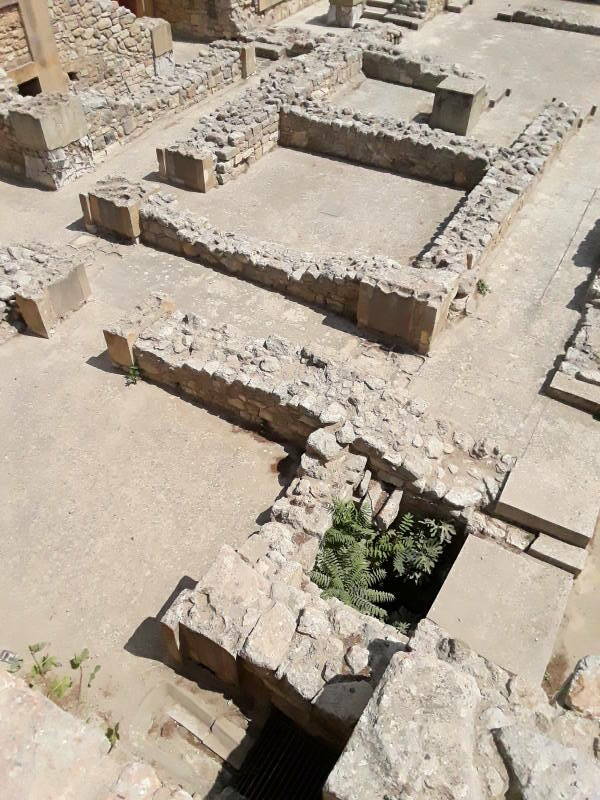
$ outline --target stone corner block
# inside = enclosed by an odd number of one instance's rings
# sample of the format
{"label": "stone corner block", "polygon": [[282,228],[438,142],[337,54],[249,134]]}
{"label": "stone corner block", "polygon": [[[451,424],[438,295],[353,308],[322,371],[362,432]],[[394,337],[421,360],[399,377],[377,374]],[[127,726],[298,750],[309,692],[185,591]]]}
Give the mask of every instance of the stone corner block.
{"label": "stone corner block", "polygon": [[103,330],[110,360],[116,366],[128,369],[136,363],[133,352],[133,346],[140,333],[146,328],[152,325],[161,318],[175,311],[175,304],[170,298],[163,294],[153,294],[145,302],[137,306],[132,314],[115,325]]}
{"label": "stone corner block", "polygon": [[15,299],[18,310],[28,329],[32,332],[45,338],[49,338],[60,320],[81,307],[89,298],[91,291],[85,267],[81,264],[74,267],[66,274],[49,284],[30,292],[24,291],[15,293]]}
{"label": "stone corner block", "polygon": [[12,109],[9,113],[9,120],[15,136],[19,143],[24,149],[34,151],[52,151],[66,146],[88,135],[88,127],[80,99],[73,95],[63,96],[51,97],[42,105],[34,105],[29,109]]}

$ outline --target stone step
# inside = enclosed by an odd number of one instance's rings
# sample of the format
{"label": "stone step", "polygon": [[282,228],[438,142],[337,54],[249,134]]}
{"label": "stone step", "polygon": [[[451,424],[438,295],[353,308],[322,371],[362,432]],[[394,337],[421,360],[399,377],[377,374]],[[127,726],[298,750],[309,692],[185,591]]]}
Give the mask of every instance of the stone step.
{"label": "stone step", "polygon": [[600,411],[600,386],[583,381],[557,370],[546,392],[551,397],[562,402],[596,415]]}
{"label": "stone step", "polygon": [[460,13],[469,5],[473,5],[473,0],[450,0],[446,6],[446,11],[454,13]]}
{"label": "stone step", "polygon": [[367,0],[367,8],[375,7],[376,8],[383,8],[389,10],[393,8],[395,0]]}
{"label": "stone step", "polygon": [[585,548],[594,535],[600,509],[600,425],[586,413],[568,406],[548,401],[543,405],[542,415],[525,451],[510,474],[494,511],[496,515],[522,526],[542,532],[573,545]]}
{"label": "stone step", "polygon": [[545,534],[540,534],[531,545],[528,552],[532,556],[546,562],[558,567],[576,576],[583,570],[588,555],[587,550],[567,543]]}
{"label": "stone step", "polygon": [[388,12],[386,8],[368,7],[363,13],[361,18],[368,19],[379,20],[383,20],[386,16]]}
{"label": "stone step", "polygon": [[418,30],[424,25],[424,20],[421,19],[398,14],[389,14],[385,17],[385,21],[413,30]]}

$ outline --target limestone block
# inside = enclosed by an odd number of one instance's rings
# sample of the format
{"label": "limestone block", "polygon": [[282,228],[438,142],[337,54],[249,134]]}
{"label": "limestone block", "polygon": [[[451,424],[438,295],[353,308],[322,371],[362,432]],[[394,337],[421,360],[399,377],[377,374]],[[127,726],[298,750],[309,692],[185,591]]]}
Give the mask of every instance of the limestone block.
{"label": "limestone block", "polygon": [[461,135],[466,135],[471,132],[482,113],[487,107],[487,88],[485,82],[480,79],[449,76],[436,87],[433,108],[429,123],[434,128],[438,128]]}
{"label": "limestone block", "polygon": [[522,553],[511,551],[492,541],[469,536],[451,569],[427,616],[453,637],[463,641],[476,652],[505,669],[535,684],[541,683],[552,652],[555,638],[562,619],[573,579],[567,572]]}
{"label": "limestone block", "polygon": [[[419,353],[427,354],[445,325],[451,301],[455,292],[450,285],[457,280],[455,275],[435,275],[431,293],[423,292],[419,294],[404,290],[385,281],[368,278],[360,282],[357,310],[357,323],[359,327],[377,331],[405,343]],[[413,277],[423,285],[427,280],[429,271],[403,268],[409,282]],[[440,291],[439,282],[443,278],[448,286],[448,291]]]}
{"label": "limestone block", "polygon": [[50,151],[59,149],[86,136],[89,131],[80,100],[75,95],[59,95],[42,105],[37,105],[28,110],[18,109],[12,109],[9,113],[9,120],[17,140],[24,149],[36,151]]}
{"label": "limestone block", "polygon": [[496,506],[496,514],[507,520],[548,534],[576,546],[585,547],[592,541],[599,516],[600,502],[595,474],[598,457],[596,441],[597,423],[586,414],[567,405],[551,402],[547,413],[543,414],[525,451],[508,477]]}
{"label": "limestone block", "polygon": [[158,148],[157,153],[160,177],[174,184],[183,186],[188,189],[205,193],[218,185],[216,173],[214,156],[200,152],[183,153],[176,150]]}
{"label": "limestone block", "polygon": [[255,73],[257,69],[256,52],[256,46],[253,44],[242,44],[240,47],[240,54],[242,77],[246,78]]}
{"label": "limestone block", "polygon": [[246,660],[255,667],[261,670],[274,671],[278,668],[288,649],[296,628],[296,619],[287,607],[279,602],[275,602],[273,606],[263,614],[246,640],[240,652],[240,657]]}
{"label": "limestone block", "polygon": [[584,549],[547,535],[542,533],[537,538],[530,546],[528,552],[531,555],[541,560],[561,568],[577,576],[583,569],[587,559],[587,551]]}
{"label": "limestone block", "polygon": [[119,176],[111,176],[98,182],[87,196],[80,194],[80,201],[86,226],[93,230],[97,228],[122,238],[132,241],[138,240],[141,232],[140,221],[140,208],[143,201],[150,192],[141,184],[131,182],[127,179]]}
{"label": "limestone block", "polygon": [[483,794],[476,766],[475,720],[478,713],[481,695],[474,678],[432,656],[396,654],[392,659],[380,683],[359,720],[341,757],[328,778],[323,795],[326,800],[380,800],[385,797],[402,797],[410,787],[411,796],[427,798],[481,798]]}
{"label": "limestone block", "polygon": [[76,265],[66,274],[49,284],[29,292],[24,289],[16,292],[15,297],[17,307],[29,330],[48,339],[59,321],[69,313],[81,307],[89,297],[91,293],[86,271],[84,265]]}
{"label": "limestone block", "polygon": [[561,371],[557,371],[554,376],[547,390],[547,394],[552,397],[563,402],[594,414],[600,411],[600,386],[573,377]]}
{"label": "limestone block", "polygon": [[589,655],[579,660],[569,682],[565,695],[566,705],[589,718],[600,719],[600,656]]}
{"label": "limestone block", "polygon": [[152,325],[175,310],[175,305],[172,300],[165,295],[160,293],[152,295],[145,301],[136,307],[132,313],[115,325],[105,329],[104,334],[109,356],[113,364],[120,367],[128,368],[134,365],[133,345],[142,330]]}
{"label": "limestone block", "polygon": [[352,28],[358,23],[362,16],[366,5],[360,0],[347,0],[347,2],[342,2],[330,3],[326,18],[327,24],[345,28]]}
{"label": "limestone block", "polygon": [[143,17],[138,21],[150,29],[152,48],[154,57],[157,58],[173,50],[173,44],[171,26],[167,21],[163,19]]}
{"label": "limestone block", "polygon": [[585,757],[574,748],[567,748],[540,733],[517,723],[501,729],[494,736],[512,779],[511,784],[519,798],[523,800],[549,800],[561,798],[572,800],[592,800],[600,795],[600,768],[597,763]]}

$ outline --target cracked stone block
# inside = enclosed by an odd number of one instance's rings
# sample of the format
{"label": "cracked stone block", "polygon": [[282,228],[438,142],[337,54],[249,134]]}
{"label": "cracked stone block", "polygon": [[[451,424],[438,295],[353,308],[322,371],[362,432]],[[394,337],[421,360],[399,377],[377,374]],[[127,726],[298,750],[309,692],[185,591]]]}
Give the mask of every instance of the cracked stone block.
{"label": "cracked stone block", "polygon": [[214,158],[211,154],[205,154],[201,152],[193,152],[185,153],[167,148],[163,149],[157,148],[157,154],[159,169],[159,173],[162,178],[176,185],[183,186],[187,189],[204,193],[218,185]]}

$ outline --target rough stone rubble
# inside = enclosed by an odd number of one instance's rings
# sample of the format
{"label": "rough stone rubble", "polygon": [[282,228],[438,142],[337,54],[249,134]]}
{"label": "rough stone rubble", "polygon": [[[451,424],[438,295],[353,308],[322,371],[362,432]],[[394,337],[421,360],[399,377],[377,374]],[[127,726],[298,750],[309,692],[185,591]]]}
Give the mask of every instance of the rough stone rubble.
{"label": "rough stone rubble", "polygon": [[[324,795],[327,800],[377,800],[383,797],[422,797],[431,800],[447,799],[492,800],[507,797],[535,800],[551,799],[592,800],[600,794],[599,718],[593,706],[587,706],[583,715],[574,712],[560,703],[551,703],[541,688],[532,687],[477,655],[458,640],[450,639],[430,621],[422,621],[409,645],[412,652],[395,655],[327,782]],[[596,682],[594,702],[597,698],[597,663],[583,662],[574,673]],[[591,710],[595,718],[583,716]]]}

